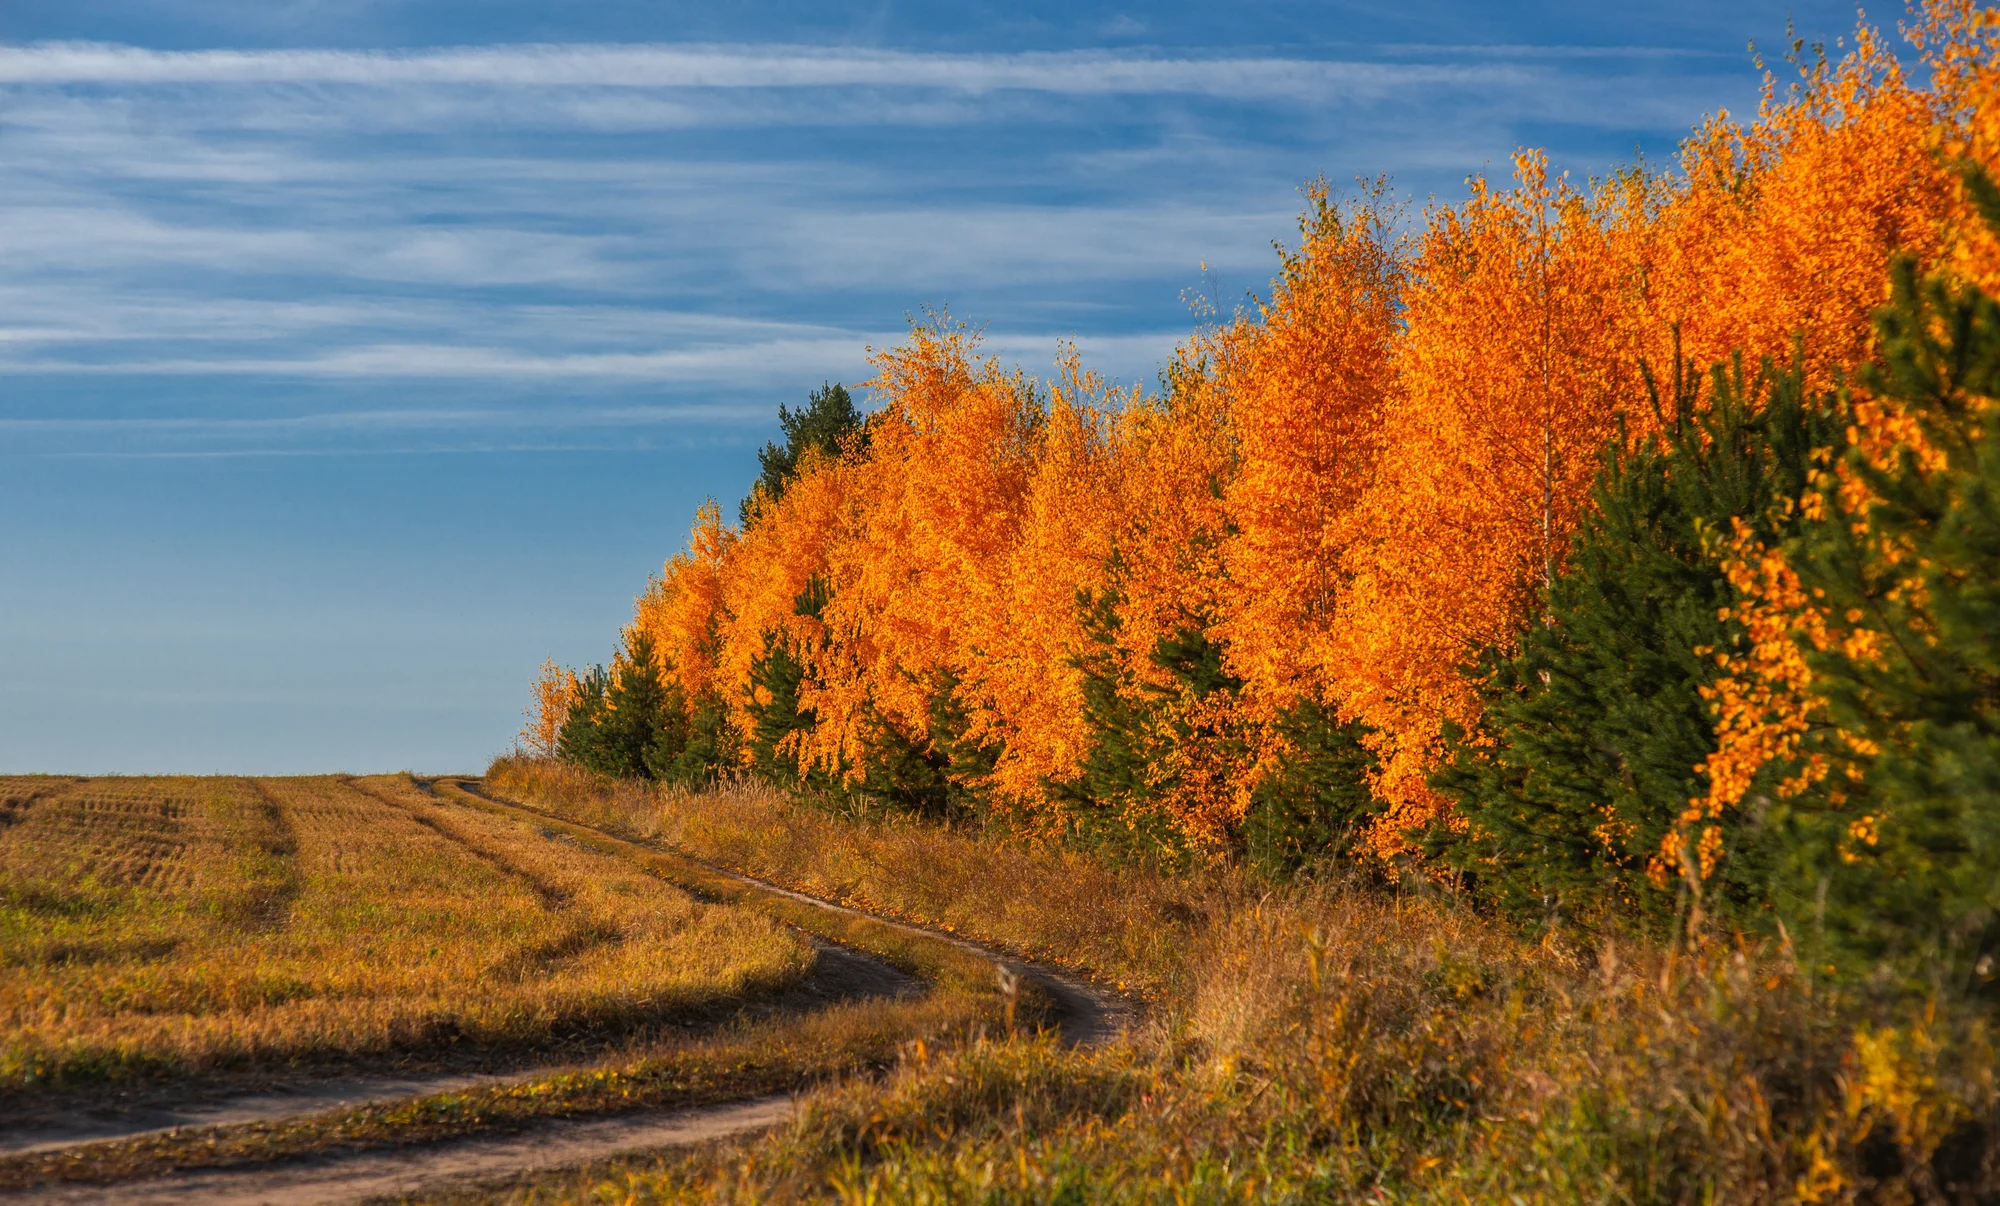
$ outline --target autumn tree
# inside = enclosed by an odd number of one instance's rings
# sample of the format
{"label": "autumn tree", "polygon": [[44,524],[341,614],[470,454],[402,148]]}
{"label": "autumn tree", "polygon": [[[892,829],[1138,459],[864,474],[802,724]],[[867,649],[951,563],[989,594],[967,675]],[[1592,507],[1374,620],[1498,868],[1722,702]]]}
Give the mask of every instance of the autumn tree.
{"label": "autumn tree", "polygon": [[1350,521],[1357,532],[1343,566],[1347,583],[1332,625],[1339,655],[1326,658],[1343,708],[1366,723],[1382,764],[1376,787],[1388,807],[1376,830],[1374,848],[1386,857],[1411,849],[1408,835],[1437,817],[1444,803],[1426,783],[1445,723],[1470,724],[1478,707],[1459,669],[1478,648],[1504,639],[1537,610],[1581,513],[1599,449],[1615,430],[1617,406],[1637,377],[1632,351],[1612,319],[1619,299],[1617,264],[1608,251],[1602,204],[1558,175],[1552,179],[1541,155],[1517,159],[1517,187],[1504,193],[1474,180],[1472,199],[1460,208],[1433,210],[1415,253],[1396,365],[1399,380],[1382,417],[1383,452]]}
{"label": "autumn tree", "polygon": [[810,652],[810,676],[802,700],[818,717],[806,754],[814,764],[858,778],[877,752],[910,751],[933,766],[947,755],[929,736],[937,717],[962,717],[964,728],[951,738],[984,747],[1002,740],[1002,727],[983,682],[974,681],[958,701],[939,701],[987,669],[970,651],[988,646],[1005,617],[1001,606],[1007,555],[1018,536],[1043,415],[1028,379],[978,355],[975,334],[942,318],[914,328],[908,344],[876,355],[872,392],[883,405],[868,423],[869,456],[856,467],[847,529],[826,547],[825,581],[832,595],[820,618],[827,638]]}
{"label": "autumn tree", "polygon": [[685,549],[668,560],[637,601],[627,646],[643,639],[668,700],[682,715],[668,727],[677,734],[674,750],[657,755],[665,759],[653,773],[691,784],[712,777],[737,763],[740,733],[719,672],[723,654],[721,631],[725,615],[726,576],[737,534],[723,524],[718,506],[711,499],[699,509]]}
{"label": "autumn tree", "polygon": [[1213,388],[1226,398],[1235,457],[1223,500],[1231,532],[1221,551],[1226,587],[1215,635],[1227,644],[1229,665],[1268,708],[1286,705],[1303,696],[1324,700],[1342,654],[1334,617],[1345,587],[1345,561],[1359,535],[1357,505],[1374,472],[1384,433],[1384,408],[1396,385],[1392,368],[1405,282],[1404,252],[1391,230],[1396,215],[1384,203],[1385,184],[1379,182],[1351,204],[1338,205],[1323,182],[1309,189],[1298,249],[1283,252],[1271,297],[1202,344],[1212,359]]}
{"label": "autumn tree", "polygon": [[[1043,833],[1146,832],[1192,856],[1303,862],[1348,849],[1372,862],[1421,862],[1425,841],[1501,841],[1498,813],[1479,821],[1506,776],[1442,791],[1431,780],[1456,731],[1504,771],[1558,712],[1640,689],[1604,661],[1610,599],[1694,598],[1717,582],[1673,577],[1694,520],[1716,517],[1677,492],[1717,465],[1748,463],[1756,412],[1711,430],[1705,402],[1658,414],[1643,404],[1640,365],[1677,363],[1673,335],[1695,362],[1792,360],[1801,396],[1820,396],[1880,349],[1868,316],[1887,299],[1890,254],[1990,285],[2000,258],[1954,162],[1992,163],[2000,140],[1992,24],[1971,0],[1931,0],[1909,27],[1924,68],[1907,70],[1869,28],[1839,58],[1796,44],[1748,121],[1717,112],[1669,165],[1572,180],[1533,150],[1517,155],[1511,185],[1474,179],[1468,199],[1403,223],[1379,183],[1342,202],[1311,186],[1297,247],[1281,250],[1269,295],[1204,323],[1174,354],[1157,392],[1113,387],[1066,349],[1047,381],[998,363],[970,329],[941,316],[916,324],[900,346],[873,352],[867,420],[843,387],[823,386],[767,449],[738,530],[710,505],[634,610],[660,682],[688,721],[687,766],[742,767],[929,811],[998,810]],[[1711,796],[1793,755],[1796,733],[1750,721],[1805,690],[1798,666],[1753,672],[1748,661],[1661,687],[1662,746],[1618,755],[1660,770],[1594,804],[1653,824],[1688,782],[1670,766],[1699,734],[1686,690],[1738,682],[1746,693],[1715,717],[1719,761],[1705,764]],[[1750,660],[1804,614],[1785,597],[1758,620],[1742,601],[1791,589],[1753,522],[1729,578]],[[1916,410],[1854,393],[1858,446],[1871,456],[1921,441]],[[547,679],[538,717],[586,715],[619,678]],[[1667,878],[1689,850],[1701,884],[1722,848],[1687,820],[1660,841]],[[1578,822],[1584,787],[1535,797],[1536,825]],[[1618,489],[1591,493],[1608,445],[1623,468]],[[1662,644],[1634,672],[1670,679]],[[1713,464],[1685,441],[1718,441]]]}
{"label": "autumn tree", "polygon": [[[1686,353],[1702,364],[1741,355],[1785,359],[1803,345],[1807,386],[1824,389],[1870,348],[1869,313],[1886,298],[1885,262],[1900,250],[1934,263],[1954,226],[1953,181],[1934,151],[1967,106],[1950,72],[1934,72],[1934,90],[1918,89],[1876,35],[1865,27],[1839,62],[1795,46],[1796,82],[1784,88],[1770,75],[1756,120],[1743,125],[1719,113],[1685,145],[1676,174],[1628,172],[1586,186],[1551,177],[1537,154],[1517,160],[1517,188],[1502,194],[1477,181],[1466,205],[1432,210],[1415,257],[1381,464],[1361,507],[1368,534],[1350,560],[1348,599],[1334,625],[1347,647],[1339,690],[1344,710],[1368,722],[1384,762],[1377,784],[1388,808],[1376,844],[1384,854],[1406,850],[1405,834],[1446,813],[1426,783],[1444,725],[1470,726],[1480,710],[1459,670],[1480,648],[1507,643],[1541,618],[1542,598],[1568,551],[1598,458],[1622,408],[1633,435],[1645,435],[1646,413],[1628,408],[1640,361],[1666,362],[1669,334],[1678,328]],[[1986,36],[1968,4],[1933,4],[1921,35],[1934,62]]]}
{"label": "autumn tree", "polygon": [[1230,530],[1223,499],[1236,465],[1226,395],[1215,386],[1210,363],[1198,345],[1182,348],[1170,364],[1161,394],[1128,398],[1114,417],[1111,438],[1117,488],[1111,551],[1096,580],[1079,583],[1071,606],[1083,638],[1063,661],[1075,671],[1088,735],[1074,773],[1057,786],[1063,823],[1092,833],[1096,842],[1130,843],[1152,835],[1164,854],[1224,853],[1247,807],[1255,756],[1240,734],[1233,690],[1216,698],[1207,690],[1210,649],[1197,647],[1221,612],[1224,587],[1223,550]]}
{"label": "autumn tree", "polygon": [[523,728],[517,738],[519,746],[531,756],[542,758],[557,756],[560,735],[580,691],[577,674],[551,660],[545,661],[531,689],[531,699]]}

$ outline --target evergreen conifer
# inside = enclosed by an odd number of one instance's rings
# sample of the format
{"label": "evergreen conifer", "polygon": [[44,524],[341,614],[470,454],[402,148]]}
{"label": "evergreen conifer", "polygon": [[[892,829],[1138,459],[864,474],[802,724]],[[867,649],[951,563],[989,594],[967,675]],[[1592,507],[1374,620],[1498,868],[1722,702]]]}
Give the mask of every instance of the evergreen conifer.
{"label": "evergreen conifer", "polygon": [[[1866,487],[1869,502],[1848,511],[1832,493],[1826,512],[1783,549],[1803,584],[1834,618],[1847,617],[1882,635],[1873,652],[1805,647],[1815,687],[1827,706],[1815,751],[1837,764],[1815,790],[1775,802],[1790,839],[1779,908],[1819,958],[1863,966],[1887,964],[1928,983],[1993,995],[2000,987],[2000,710],[2000,300],[1943,276],[1920,281],[1911,260],[1893,267],[1893,302],[1877,317],[1880,357],[1860,378],[1869,395],[1898,403],[1920,426],[1928,459],[1907,448],[1886,467],[1851,449],[1843,468]],[[2000,192],[1984,174],[1968,168],[1970,190],[1991,229],[2000,233]]]}
{"label": "evergreen conifer", "polygon": [[806,407],[796,412],[781,403],[778,420],[785,439],[784,444],[769,443],[759,452],[760,474],[750,493],[739,506],[739,519],[746,527],[754,521],[759,508],[779,499],[798,472],[799,463],[809,448],[829,457],[837,457],[850,450],[860,451],[866,448],[867,430],[847,388],[837,383],[828,383],[810,393]]}
{"label": "evergreen conifer", "polygon": [[[1515,648],[1490,648],[1473,670],[1480,680],[1484,719],[1476,733],[1451,733],[1450,753],[1432,783],[1453,799],[1464,826],[1431,837],[1488,897],[1524,920],[1665,928],[1677,907],[1673,884],[1663,893],[1646,876],[1647,861],[1703,784],[1696,768],[1716,746],[1714,723],[1700,691],[1720,674],[1712,655],[1737,633],[1717,615],[1732,599],[1729,583],[1703,536],[1741,517],[1768,530],[1804,490],[1814,451],[1840,438],[1839,422],[1824,402],[1807,397],[1800,370],[1770,365],[1747,381],[1740,363],[1713,369],[1710,396],[1703,405],[1697,376],[1677,355],[1668,411],[1649,373],[1646,384],[1661,436],[1629,448],[1622,435],[1611,447],[1569,558],[1547,594],[1542,621],[1521,634]],[[1709,902],[1710,911],[1743,915],[1763,907],[1769,889],[1762,815],[1731,817],[1733,855]]]}

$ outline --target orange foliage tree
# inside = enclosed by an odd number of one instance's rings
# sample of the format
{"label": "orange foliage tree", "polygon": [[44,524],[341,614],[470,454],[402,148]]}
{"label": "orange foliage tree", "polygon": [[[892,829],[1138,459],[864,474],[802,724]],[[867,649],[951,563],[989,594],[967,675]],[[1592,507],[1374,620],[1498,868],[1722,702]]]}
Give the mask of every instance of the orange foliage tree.
{"label": "orange foliage tree", "polygon": [[[983,679],[987,668],[966,657],[968,649],[986,647],[1002,599],[1006,557],[1019,535],[1032,468],[1030,451],[1042,418],[1026,379],[978,356],[975,336],[964,328],[942,321],[914,328],[909,344],[876,355],[873,388],[884,407],[870,419],[871,455],[858,469],[851,530],[829,547],[826,575],[832,597],[822,616],[829,639],[814,652],[814,681],[805,698],[819,718],[810,753],[825,765],[851,770],[865,762],[875,726],[886,725],[907,740],[926,745],[934,700],[965,678]],[[984,699],[973,703],[969,738],[997,737],[997,719]]]}
{"label": "orange foliage tree", "polygon": [[1357,203],[1336,207],[1324,183],[1310,187],[1300,249],[1284,253],[1271,298],[1203,342],[1213,362],[1209,386],[1224,398],[1236,455],[1223,506],[1231,532],[1223,550],[1224,598],[1216,634],[1227,643],[1231,668],[1247,682],[1252,700],[1280,706],[1302,695],[1323,696],[1338,679],[1342,650],[1335,619],[1349,555],[1360,533],[1358,503],[1368,486],[1386,438],[1385,409],[1395,387],[1392,360],[1398,341],[1406,268],[1379,185]]}
{"label": "orange foliage tree", "polygon": [[[1426,786],[1444,723],[1468,724],[1476,701],[1461,670],[1472,653],[1533,621],[1536,599],[1560,561],[1597,465],[1596,452],[1624,415],[1630,439],[1648,435],[1651,412],[1633,405],[1641,360],[1669,363],[1672,338],[1698,361],[1805,351],[1808,382],[1823,385],[1868,352],[1871,312],[1887,298],[1886,262],[1899,251],[1934,260],[1953,226],[1953,176],[1935,150],[1966,103],[1942,88],[1918,89],[1877,36],[1865,26],[1844,58],[1797,57],[1798,81],[1785,90],[1770,76],[1755,122],[1713,118],[1684,146],[1678,175],[1624,174],[1582,189],[1549,179],[1540,155],[1520,156],[1515,191],[1497,194],[1477,180],[1466,205],[1432,212],[1416,262],[1382,469],[1364,506],[1374,524],[1351,563],[1353,585],[1334,629],[1349,645],[1344,706],[1375,728],[1384,766],[1377,787],[1389,806],[1376,845],[1385,854],[1405,849],[1407,830],[1436,818],[1444,803]],[[1939,60],[1977,36],[1969,4],[1933,5],[1919,36]]]}
{"label": "orange foliage tree", "polygon": [[[1992,231],[1976,218],[1961,166],[2000,167],[2000,73],[1995,54],[2000,27],[1993,14],[1967,2],[1932,3],[1910,32],[1931,70],[1931,88],[1916,91],[1870,37],[1835,71],[1815,62],[1808,78],[1822,89],[1804,90],[1785,115],[1802,126],[1784,144],[1872,180],[1879,201],[1850,218],[1865,235],[1846,235],[1849,247],[1870,236],[1913,258],[1917,274],[1945,267],[1989,293],[2000,287],[2000,258]],[[1820,732],[1826,703],[1809,667],[1811,655],[1833,652],[1858,663],[1874,661],[1884,636],[1861,616],[1836,613],[1807,587],[1782,551],[1767,547],[1740,525],[1723,543],[1724,564],[1740,597],[1731,614],[1746,630],[1741,647],[1716,654],[1726,672],[1710,693],[1718,717],[1718,750],[1707,760],[1708,792],[1690,805],[1662,850],[1656,874],[1685,873],[1703,879],[1723,855],[1716,823],[1724,810],[1738,806],[1767,767],[1786,768],[1771,789],[1780,798],[1795,796],[1827,778],[1835,764],[1868,754],[1866,739],[1838,732]],[[1850,446],[1868,465],[1885,473],[1906,456],[1924,473],[1940,472],[1945,462],[1903,404],[1857,392],[1848,396]],[[1887,278],[1878,268],[1873,279],[1855,270],[1845,290],[1803,291],[1843,319],[1851,306],[1861,317],[1822,335],[1850,364],[1864,357],[1873,328],[1866,316],[1887,301]],[[1864,517],[1875,502],[1862,480],[1828,450],[1828,470],[1801,503],[1815,522],[1830,511]],[[1905,173],[1899,190],[1875,165],[1885,163]],[[1876,551],[1885,564],[1896,564],[1902,553],[1893,548]],[[1821,90],[1840,100],[1829,106]]]}
{"label": "orange foliage tree", "polygon": [[[866,470],[853,459],[831,457],[809,450],[797,466],[797,475],[780,499],[764,501],[759,522],[741,535],[732,548],[725,588],[725,610],[718,626],[721,651],[717,670],[734,723],[746,734],[751,729],[750,708],[774,703],[755,683],[756,666],[778,646],[800,661],[813,661],[828,644],[827,629],[821,617],[799,603],[828,578],[833,548],[854,530],[857,509],[851,501],[864,486]],[[801,734],[786,737],[782,753],[805,768],[826,755],[801,743]]]}
{"label": "orange foliage tree", "polygon": [[719,697],[721,688],[717,672],[722,656],[721,629],[724,618],[725,579],[730,569],[730,554],[737,540],[736,532],[723,523],[718,505],[711,498],[698,511],[686,549],[669,560],[637,601],[631,630],[649,635],[663,674],[677,683],[690,710]]}
{"label": "orange foliage tree", "polygon": [[559,751],[559,738],[579,691],[578,679],[574,672],[551,660],[545,661],[533,686],[525,723],[517,738],[520,747],[533,757],[554,757]]}
{"label": "orange foliage tree", "polygon": [[1498,193],[1477,180],[1465,206],[1434,211],[1416,253],[1397,358],[1398,379],[1382,418],[1383,458],[1352,518],[1362,534],[1344,561],[1352,584],[1333,621],[1335,689],[1348,709],[1375,729],[1383,767],[1377,790],[1391,806],[1375,844],[1384,855],[1401,852],[1403,830],[1426,822],[1441,805],[1426,785],[1444,720],[1469,723],[1473,695],[1460,669],[1479,647],[1502,639],[1531,612],[1560,557],[1637,366],[1617,316],[1622,266],[1610,247],[1605,200],[1549,178],[1543,157],[1523,154],[1517,161],[1518,188]]}

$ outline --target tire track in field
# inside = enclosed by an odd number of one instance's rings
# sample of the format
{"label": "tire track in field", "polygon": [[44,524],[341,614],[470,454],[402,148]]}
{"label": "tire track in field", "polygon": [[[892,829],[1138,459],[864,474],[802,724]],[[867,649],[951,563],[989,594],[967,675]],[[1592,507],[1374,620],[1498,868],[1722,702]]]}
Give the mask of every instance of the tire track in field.
{"label": "tire track in field", "polygon": [[383,1150],[241,1169],[184,1172],[167,1178],[111,1185],[53,1185],[1,1200],[47,1206],[112,1202],[134,1206],[322,1206],[414,1194],[429,1190],[570,1167],[613,1156],[697,1144],[774,1127],[792,1117],[794,1100],[782,1095],[659,1114],[556,1120],[520,1133],[451,1141],[420,1150]]}
{"label": "tire track in field", "polygon": [[267,833],[264,840],[255,844],[266,853],[274,857],[289,859],[296,856],[298,848],[298,837],[295,825],[287,814],[283,803],[264,781],[253,778],[243,778],[239,780],[257,799]]}
{"label": "tire track in field", "polygon": [[[0,1120],[0,1202],[15,1202],[6,1165],[25,1157],[60,1156],[87,1162],[94,1147],[175,1133],[218,1134],[243,1125],[279,1123],[448,1094],[528,1082],[588,1065],[548,1064],[497,1072],[408,1074],[362,1072],[246,1091],[208,1091],[178,1102],[151,1100],[105,1117],[88,1108],[62,1115],[42,1117],[18,1130]],[[922,982],[866,954],[815,939],[819,961],[809,979],[764,1004],[773,1015],[807,1015],[837,1004],[872,999],[907,1001],[924,995]],[[643,1116],[650,1119],[663,1113],[656,1109]]]}
{"label": "tire track in field", "polygon": [[[1012,977],[1035,985],[1055,1001],[1059,1033],[1067,1044],[1086,1047],[1104,1045],[1124,1033],[1138,1014],[1138,1002],[1099,987],[1078,976],[1041,962],[1018,957],[949,932],[901,919],[886,917],[791,889],[700,859],[679,849],[658,843],[658,849],[746,887],[837,914],[861,918],[909,933],[945,942],[990,962],[1003,982]],[[596,834],[610,842],[646,849],[647,843],[492,796],[477,779],[446,776],[439,779],[484,802],[539,821],[555,821]]]}
{"label": "tire track in field", "polygon": [[[622,933],[575,908],[575,891],[538,873],[508,855],[412,803],[344,776],[342,786],[393,808],[477,860],[528,887],[549,914],[572,915],[572,922],[556,937],[513,952],[492,964],[485,974],[503,980],[519,979],[539,966],[580,957],[588,953],[623,940]],[[435,795],[426,789],[426,795],[436,800]]]}
{"label": "tire track in field", "polygon": [[251,778],[238,779],[255,800],[255,810],[265,832],[246,836],[246,845],[263,857],[246,878],[246,920],[264,930],[281,929],[289,919],[291,908],[303,887],[297,862],[299,843],[297,830],[280,799],[264,782]]}
{"label": "tire track in field", "polygon": [[569,909],[574,902],[574,892],[566,886],[550,881],[435,817],[428,816],[417,806],[365,785],[349,777],[343,777],[340,782],[347,788],[391,807],[446,841],[464,850],[477,860],[526,886],[551,913]]}
{"label": "tire track in field", "polygon": [[29,790],[25,795],[0,798],[0,831],[25,818],[30,809],[37,803],[57,794],[65,789],[85,781],[80,778],[63,778]]}

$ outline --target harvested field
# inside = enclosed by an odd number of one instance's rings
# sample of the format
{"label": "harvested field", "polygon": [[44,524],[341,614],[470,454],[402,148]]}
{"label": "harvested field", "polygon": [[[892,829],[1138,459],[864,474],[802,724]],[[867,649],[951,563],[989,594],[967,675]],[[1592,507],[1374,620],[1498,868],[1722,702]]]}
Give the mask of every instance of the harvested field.
{"label": "harvested field", "polygon": [[[339,782],[342,788],[396,807],[414,807],[423,828],[477,847],[479,865],[514,868],[540,884],[527,891],[547,907],[577,909],[592,898],[590,881],[552,873],[537,854],[613,861],[585,868],[600,877],[625,868],[806,934],[817,961],[810,974],[786,990],[725,1006],[730,1022],[714,1028],[655,1027],[626,1042],[567,1047],[575,1062],[511,1076],[404,1083],[400,1100],[382,1079],[296,1077],[271,1095],[218,1100],[180,1079],[148,1091],[155,1108],[52,1133],[50,1125],[16,1121],[12,1154],[0,1154],[0,1192],[38,1201],[94,1200],[115,1184],[121,1200],[336,1200],[385,1188],[450,1190],[461,1177],[543,1173],[617,1151],[669,1146],[770,1124],[791,1111],[781,1094],[852,1080],[865,1083],[900,1065],[910,1051],[943,1051],[1049,1023],[1069,1041],[1107,1042],[1123,1027],[1123,1004],[1046,968],[1031,966],[955,938],[871,917],[711,867],[673,852],[491,797],[473,780]],[[542,1060],[555,1048],[545,1044],[528,1049]]]}
{"label": "harvested field", "polygon": [[16,1097],[44,1087],[152,1079],[256,1067],[344,1066],[431,1053],[529,1053],[566,1040],[611,1038],[795,983],[814,965],[809,943],[758,913],[699,901],[631,864],[518,820],[445,804],[407,775],[368,778],[4,778],[0,787],[0,1095]]}

